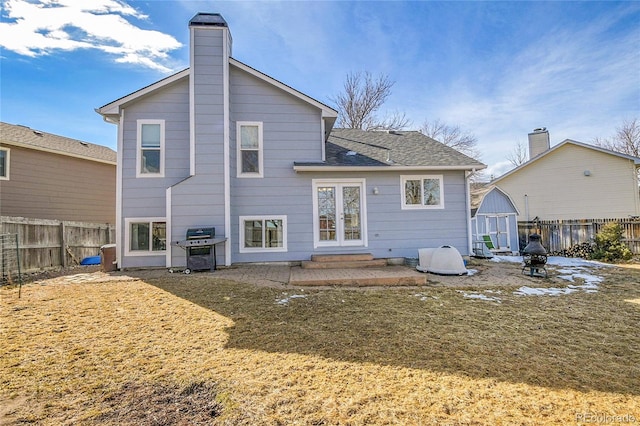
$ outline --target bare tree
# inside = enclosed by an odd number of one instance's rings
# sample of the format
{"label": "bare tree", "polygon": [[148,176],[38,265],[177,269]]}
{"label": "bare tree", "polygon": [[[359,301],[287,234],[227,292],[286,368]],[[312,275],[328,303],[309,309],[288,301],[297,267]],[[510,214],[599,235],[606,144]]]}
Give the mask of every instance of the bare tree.
{"label": "bare tree", "polygon": [[624,120],[622,125],[616,128],[616,132],[614,136],[610,138],[596,138],[592,141],[595,145],[618,152],[637,157],[640,157],[640,119],[636,118],[630,120]]}
{"label": "bare tree", "polygon": [[367,130],[400,130],[405,128],[411,125],[411,120],[407,118],[405,112],[396,111],[389,116],[388,116],[380,122],[377,123]]}
{"label": "bare tree", "polygon": [[403,113],[395,113],[389,118],[382,120],[377,119],[376,113],[391,94],[391,89],[395,83],[386,75],[381,75],[375,78],[368,72],[348,73],[345,81],[342,92],[331,99],[336,105],[339,113],[338,122],[338,127],[368,130],[380,129],[391,130],[398,130],[407,126],[410,122]]}
{"label": "bare tree", "polygon": [[437,119],[434,121],[425,120],[419,131],[424,134],[475,159],[481,159],[481,154],[477,145],[477,138],[471,133],[463,131],[459,125],[448,125]]}
{"label": "bare tree", "polygon": [[513,149],[505,158],[515,167],[519,166],[527,161],[527,153],[526,148],[521,142],[517,142],[516,146]]}

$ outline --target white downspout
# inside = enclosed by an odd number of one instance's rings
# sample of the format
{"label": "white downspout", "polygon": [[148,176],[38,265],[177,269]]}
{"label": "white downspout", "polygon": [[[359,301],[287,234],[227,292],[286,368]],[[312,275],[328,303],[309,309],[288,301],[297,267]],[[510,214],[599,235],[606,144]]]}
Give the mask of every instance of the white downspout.
{"label": "white downspout", "polygon": [[116,268],[118,269],[122,268],[122,263],[124,250],[123,243],[124,240],[122,236],[123,231],[122,226],[122,192],[123,179],[122,175],[123,155],[124,122],[125,110],[121,109],[117,132],[117,152],[116,181],[116,201],[115,205],[116,213]]}
{"label": "white downspout", "polygon": [[168,269],[172,267],[172,254],[173,246],[171,245],[172,237],[172,185],[166,189],[166,199],[165,197],[166,209],[165,214],[166,226],[165,230],[166,234],[166,250],[165,265]]}
{"label": "white downspout", "polygon": [[226,29],[223,38],[223,50],[224,54],[223,65],[223,96],[224,122],[223,137],[224,141],[223,145],[224,165],[224,214],[225,218],[224,233],[227,239],[225,243],[225,266],[230,266],[232,262],[231,255],[231,221],[230,178],[230,104],[230,96],[229,49],[229,29]]}
{"label": "white downspout", "polygon": [[470,189],[469,175],[470,176],[477,171],[474,167],[471,172],[465,171],[465,180],[466,202],[466,206],[467,228],[468,250],[469,257],[473,253],[472,238],[471,215]]}

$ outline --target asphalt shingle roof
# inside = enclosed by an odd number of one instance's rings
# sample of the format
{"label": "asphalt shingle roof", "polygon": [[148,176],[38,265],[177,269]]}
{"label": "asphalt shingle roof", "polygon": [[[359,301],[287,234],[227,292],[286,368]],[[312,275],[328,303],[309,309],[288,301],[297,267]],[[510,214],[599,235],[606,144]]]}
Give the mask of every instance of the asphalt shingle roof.
{"label": "asphalt shingle roof", "polygon": [[456,167],[464,166],[484,168],[484,164],[417,131],[367,131],[355,129],[333,129],[326,144],[326,161],[317,163],[296,163],[296,165],[356,166]]}
{"label": "asphalt shingle roof", "polygon": [[32,129],[28,127],[20,125],[16,125],[0,122],[0,143],[8,145],[15,144],[58,153],[62,155],[67,155],[105,162],[110,162],[115,164],[117,161],[117,156],[116,152],[107,147],[61,136],[48,133]]}

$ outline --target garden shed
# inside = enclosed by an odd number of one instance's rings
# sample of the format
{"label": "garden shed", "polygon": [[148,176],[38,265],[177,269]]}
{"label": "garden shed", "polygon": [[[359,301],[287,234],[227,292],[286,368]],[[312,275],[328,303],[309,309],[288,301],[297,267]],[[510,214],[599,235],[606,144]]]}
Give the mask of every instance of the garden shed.
{"label": "garden shed", "polygon": [[519,244],[517,222],[518,210],[509,195],[498,187],[493,185],[486,185],[471,191],[471,227],[474,252],[484,244],[493,253],[500,253],[517,254],[519,250]]}

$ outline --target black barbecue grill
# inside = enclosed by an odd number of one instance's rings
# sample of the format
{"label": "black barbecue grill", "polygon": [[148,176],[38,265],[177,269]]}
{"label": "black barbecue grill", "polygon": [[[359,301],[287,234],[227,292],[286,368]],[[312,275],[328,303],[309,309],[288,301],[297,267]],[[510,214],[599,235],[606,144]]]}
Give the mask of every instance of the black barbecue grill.
{"label": "black barbecue grill", "polygon": [[186,250],[186,262],[187,266],[183,273],[188,274],[193,271],[198,271],[209,270],[213,272],[216,268],[216,252],[215,247],[217,243],[225,241],[225,238],[215,238],[215,227],[204,227],[202,228],[192,228],[188,229],[184,240],[177,241],[172,244],[181,247]]}

